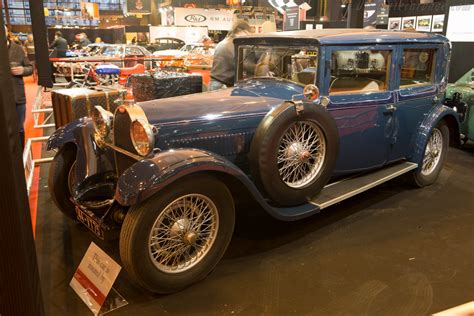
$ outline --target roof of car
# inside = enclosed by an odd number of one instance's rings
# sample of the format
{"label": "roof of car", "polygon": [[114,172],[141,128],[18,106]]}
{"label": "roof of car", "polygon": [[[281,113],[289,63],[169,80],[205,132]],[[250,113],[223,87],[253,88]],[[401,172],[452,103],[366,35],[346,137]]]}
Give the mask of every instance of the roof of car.
{"label": "roof of car", "polygon": [[397,31],[393,31],[373,29],[325,29],[321,30],[306,30],[279,32],[275,32],[263,34],[256,34],[235,38],[237,42],[255,39],[270,39],[274,40],[283,39],[287,39],[315,41],[321,44],[327,45],[344,44],[377,43],[392,43],[405,42],[428,43],[439,43],[448,42],[447,38],[441,35],[437,34],[419,32]]}

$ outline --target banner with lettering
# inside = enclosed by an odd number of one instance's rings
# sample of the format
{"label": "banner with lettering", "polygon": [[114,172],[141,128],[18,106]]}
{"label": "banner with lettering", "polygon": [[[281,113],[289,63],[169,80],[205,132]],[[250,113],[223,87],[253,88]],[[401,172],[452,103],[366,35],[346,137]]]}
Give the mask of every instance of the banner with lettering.
{"label": "banner with lettering", "polygon": [[228,9],[214,9],[192,8],[174,8],[174,22],[176,26],[207,26],[209,30],[223,30],[227,31],[231,29],[233,21],[234,14],[234,10]]}

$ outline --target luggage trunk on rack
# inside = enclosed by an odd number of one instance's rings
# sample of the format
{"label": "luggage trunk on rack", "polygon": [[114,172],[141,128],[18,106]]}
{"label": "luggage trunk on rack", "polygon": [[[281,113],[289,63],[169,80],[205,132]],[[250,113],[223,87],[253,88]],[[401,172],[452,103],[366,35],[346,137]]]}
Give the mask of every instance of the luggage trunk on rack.
{"label": "luggage trunk on rack", "polygon": [[76,88],[56,90],[51,93],[54,116],[56,129],[66,124],[79,118],[91,115],[91,110],[94,106],[99,105],[105,109],[113,113],[120,102],[114,102],[118,100],[123,100],[126,90],[122,89],[116,89],[101,87],[96,87],[92,88]]}

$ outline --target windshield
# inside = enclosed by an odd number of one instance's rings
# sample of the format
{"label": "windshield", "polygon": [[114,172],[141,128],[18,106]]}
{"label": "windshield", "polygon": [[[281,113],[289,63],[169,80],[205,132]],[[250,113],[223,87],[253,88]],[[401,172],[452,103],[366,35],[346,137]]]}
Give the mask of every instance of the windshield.
{"label": "windshield", "polygon": [[302,85],[314,84],[316,81],[318,58],[318,50],[314,48],[297,46],[291,47],[273,47],[261,45],[255,45],[251,46],[239,46],[238,80],[243,80],[258,77],[274,77],[289,80]]}

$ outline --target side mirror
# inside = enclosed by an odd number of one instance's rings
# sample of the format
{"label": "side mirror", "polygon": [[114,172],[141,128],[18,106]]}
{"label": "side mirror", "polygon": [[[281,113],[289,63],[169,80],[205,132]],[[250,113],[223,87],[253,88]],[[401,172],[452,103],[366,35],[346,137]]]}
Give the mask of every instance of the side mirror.
{"label": "side mirror", "polygon": [[320,94],[319,90],[316,85],[312,84],[309,84],[304,87],[304,89],[303,94],[306,99],[312,101],[316,100],[319,96]]}

